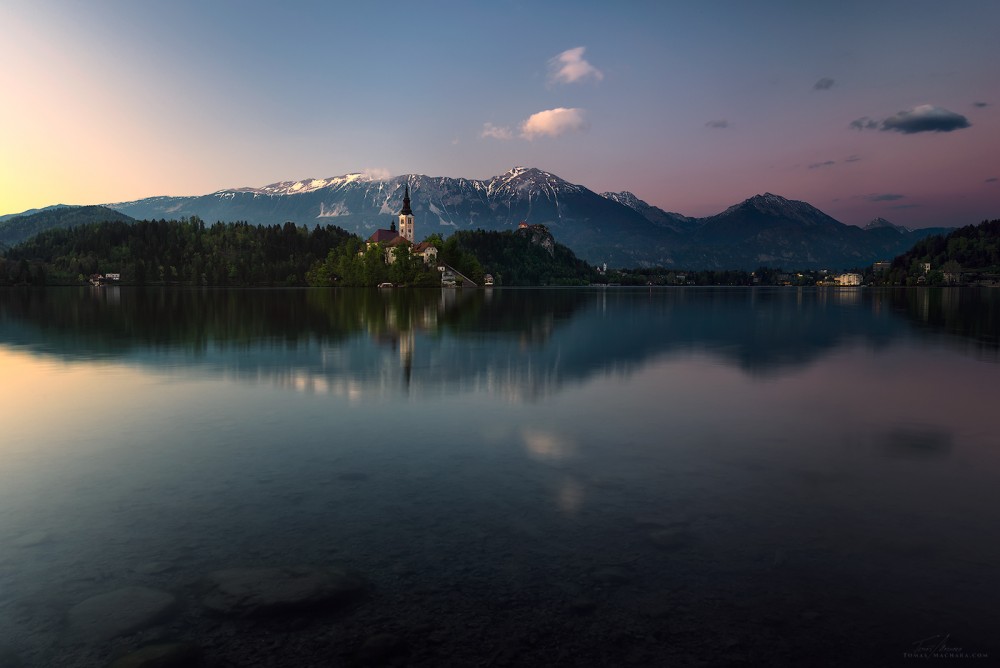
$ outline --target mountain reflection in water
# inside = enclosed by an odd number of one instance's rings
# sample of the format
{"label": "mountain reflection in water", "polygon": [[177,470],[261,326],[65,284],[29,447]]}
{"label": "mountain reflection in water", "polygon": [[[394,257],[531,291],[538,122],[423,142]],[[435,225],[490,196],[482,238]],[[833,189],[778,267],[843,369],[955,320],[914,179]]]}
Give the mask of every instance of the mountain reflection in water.
{"label": "mountain reflection in water", "polygon": [[754,289],[582,289],[474,291],[272,290],[243,291],[94,289],[0,292],[0,341],[67,359],[120,359],[149,366],[198,365],[233,377],[320,388],[345,381],[379,389],[432,387],[454,392],[473,386],[512,396],[535,397],[608,371],[627,372],[659,356],[700,351],[752,374],[768,376],[805,365],[846,345],[863,344],[879,349],[909,337],[939,337],[952,347],[991,361],[1000,360],[1000,302],[987,291],[966,290]]}
{"label": "mountain reflection in water", "polygon": [[1000,292],[968,289],[858,289],[248,290],[0,289],[0,668],[130,666],[168,645],[178,666],[200,651],[206,666],[532,666],[909,665],[945,636],[948,648],[996,659],[1000,505],[1000,431],[996,426]]}

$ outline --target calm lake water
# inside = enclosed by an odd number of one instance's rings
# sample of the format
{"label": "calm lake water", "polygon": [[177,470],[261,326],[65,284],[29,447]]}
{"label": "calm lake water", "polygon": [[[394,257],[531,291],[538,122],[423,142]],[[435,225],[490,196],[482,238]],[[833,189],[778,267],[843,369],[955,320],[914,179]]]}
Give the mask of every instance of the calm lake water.
{"label": "calm lake water", "polygon": [[[205,666],[474,665],[494,666],[689,665],[885,666],[934,664],[991,665],[1000,659],[1000,502],[1000,291],[961,289],[603,289],[450,291],[301,290],[212,291],[70,289],[0,290],[0,666],[104,666],[143,646],[182,643],[163,652],[199,652]],[[319,572],[352,583],[333,594]]]}

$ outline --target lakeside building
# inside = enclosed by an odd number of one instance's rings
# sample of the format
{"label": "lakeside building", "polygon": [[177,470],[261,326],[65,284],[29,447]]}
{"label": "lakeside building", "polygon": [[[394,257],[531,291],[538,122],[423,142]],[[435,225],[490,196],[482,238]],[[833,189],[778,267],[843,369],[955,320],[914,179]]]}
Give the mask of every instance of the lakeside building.
{"label": "lakeside building", "polygon": [[846,273],[838,275],[835,279],[836,285],[841,286],[860,286],[862,282],[862,275],[855,273]]}

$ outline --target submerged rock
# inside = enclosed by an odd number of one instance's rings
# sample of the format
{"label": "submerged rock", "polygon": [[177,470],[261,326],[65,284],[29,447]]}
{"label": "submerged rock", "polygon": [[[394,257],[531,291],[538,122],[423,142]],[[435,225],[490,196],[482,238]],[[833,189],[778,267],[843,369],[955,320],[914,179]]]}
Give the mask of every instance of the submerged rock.
{"label": "submerged rock", "polygon": [[169,593],[145,587],[131,586],[89,598],[70,609],[68,616],[71,632],[79,638],[89,641],[102,641],[133,632],[160,622],[169,617],[176,607],[176,598]]}
{"label": "submerged rock", "polygon": [[291,568],[242,568],[222,570],[211,573],[206,580],[208,590],[202,599],[203,605],[211,611],[228,616],[246,617],[335,606],[351,601],[362,592],[364,585],[360,577],[338,569],[326,569],[307,567]]}
{"label": "submerged rock", "polygon": [[201,665],[201,653],[198,647],[189,643],[166,643],[146,646],[119,659],[112,663],[110,668],[185,668]]}

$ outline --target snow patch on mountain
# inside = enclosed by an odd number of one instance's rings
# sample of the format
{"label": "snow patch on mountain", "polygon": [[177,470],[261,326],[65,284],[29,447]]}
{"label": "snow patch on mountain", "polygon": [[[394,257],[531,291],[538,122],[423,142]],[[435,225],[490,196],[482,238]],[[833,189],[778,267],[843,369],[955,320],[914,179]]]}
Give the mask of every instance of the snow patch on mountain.
{"label": "snow patch on mountain", "polygon": [[382,180],[376,177],[380,174],[371,172],[358,172],[322,179],[311,178],[299,181],[285,181],[271,184],[258,188],[249,187],[235,189],[231,192],[241,192],[271,195],[288,195],[308,193],[327,188],[335,188],[358,182],[369,182]]}
{"label": "snow patch on mountain", "polygon": [[320,202],[320,211],[317,216],[318,218],[331,217],[337,217],[349,215],[351,213],[345,202],[338,202],[328,208],[325,203]]}
{"label": "snow patch on mountain", "polygon": [[640,212],[644,208],[650,206],[632,193],[628,191],[622,191],[620,192],[606,192],[600,193],[602,197],[606,198],[629,207]]}

